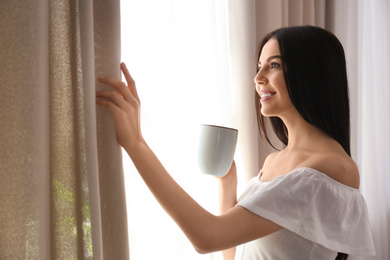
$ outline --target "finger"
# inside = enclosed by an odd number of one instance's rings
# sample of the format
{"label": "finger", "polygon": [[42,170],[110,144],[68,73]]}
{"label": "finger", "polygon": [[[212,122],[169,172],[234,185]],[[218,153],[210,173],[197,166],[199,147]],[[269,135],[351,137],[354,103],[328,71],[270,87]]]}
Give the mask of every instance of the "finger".
{"label": "finger", "polygon": [[235,161],[234,158],[231,166],[231,168],[236,167]]}
{"label": "finger", "polygon": [[115,103],[116,106],[121,107],[125,107],[127,103],[126,102],[123,98],[121,94],[116,91],[110,91],[106,90],[108,91],[100,91],[96,93],[96,97],[101,100],[102,99],[109,99],[111,102]]}
{"label": "finger", "polygon": [[109,110],[109,112],[113,115],[115,115],[120,109],[119,107],[112,102],[107,100],[101,99],[96,99],[96,104],[104,107]]}
{"label": "finger", "polygon": [[109,85],[114,88],[118,90],[120,94],[124,97],[124,99],[129,101],[134,99],[134,97],[132,93],[131,93],[129,89],[124,82],[115,78],[109,77],[98,77],[98,81],[105,84]]}
{"label": "finger", "polygon": [[128,87],[134,96],[137,100],[138,102],[139,100],[139,99],[137,91],[135,84],[135,82],[127,68],[124,62],[122,62],[121,65],[121,69],[125,77],[126,81],[128,85]]}
{"label": "finger", "polygon": [[125,77],[126,81],[128,84],[129,85],[134,85],[135,83],[135,82],[131,75],[124,62],[120,63],[121,69]]}

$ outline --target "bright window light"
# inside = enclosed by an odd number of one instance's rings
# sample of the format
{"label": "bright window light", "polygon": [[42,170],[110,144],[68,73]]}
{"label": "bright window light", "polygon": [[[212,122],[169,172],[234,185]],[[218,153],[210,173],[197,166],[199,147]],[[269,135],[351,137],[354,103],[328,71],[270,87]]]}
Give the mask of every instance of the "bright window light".
{"label": "bright window light", "polygon": [[[203,0],[192,1],[184,0],[151,0],[147,1],[131,0],[121,0],[121,9],[122,59],[126,64],[135,80],[141,101],[142,128],[145,139],[173,177],[200,205],[214,214],[218,214],[218,193],[216,180],[211,176],[200,173],[197,164],[197,148],[200,124],[214,124],[231,126],[228,68],[224,36],[225,38],[223,10],[216,10],[217,1]],[[126,189],[131,260],[168,259],[220,259],[218,254],[201,255],[197,253],[182,232],[163,210],[153,197],[134,168],[127,154],[123,150]]]}

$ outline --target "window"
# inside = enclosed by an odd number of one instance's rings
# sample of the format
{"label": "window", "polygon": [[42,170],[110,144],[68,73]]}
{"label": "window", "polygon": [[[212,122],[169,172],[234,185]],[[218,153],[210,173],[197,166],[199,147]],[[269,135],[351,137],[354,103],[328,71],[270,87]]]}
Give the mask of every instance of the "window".
{"label": "window", "polygon": [[[185,1],[181,0],[159,1],[134,1],[126,0],[121,2],[122,59],[126,64],[136,82],[141,102],[142,128],[145,139],[174,178],[197,202],[212,213],[218,214],[218,192],[216,180],[211,176],[200,173],[197,164],[197,143],[201,123],[231,126],[229,95],[228,67],[225,44],[223,8],[217,10],[215,1]],[[124,152],[124,160],[128,213],[131,259],[217,259],[219,254],[201,255],[197,253],[182,232],[164,211],[153,197],[133,167],[131,161]]]}

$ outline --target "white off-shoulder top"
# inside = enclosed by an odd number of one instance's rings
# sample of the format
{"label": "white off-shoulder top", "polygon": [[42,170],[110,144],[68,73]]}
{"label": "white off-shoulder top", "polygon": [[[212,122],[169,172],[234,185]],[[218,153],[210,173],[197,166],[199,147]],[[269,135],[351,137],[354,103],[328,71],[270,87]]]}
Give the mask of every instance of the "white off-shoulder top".
{"label": "white off-shoulder top", "polygon": [[294,170],[287,174],[279,176],[268,183],[260,181],[258,176],[251,179],[237,204],[264,218],[269,219],[284,228],[270,235],[239,246],[236,251],[236,260],[269,259],[276,260],[280,259],[299,260],[313,259],[318,260],[335,259],[338,251],[352,255],[374,255],[375,251],[372,238],[371,229],[366,203],[360,191],[336,181],[327,175],[312,168],[302,167]]}

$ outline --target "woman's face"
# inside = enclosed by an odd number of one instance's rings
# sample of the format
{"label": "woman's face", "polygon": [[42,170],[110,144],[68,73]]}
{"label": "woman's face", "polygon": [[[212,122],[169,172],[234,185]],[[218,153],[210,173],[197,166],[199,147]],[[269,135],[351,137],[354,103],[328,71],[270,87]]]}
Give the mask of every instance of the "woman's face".
{"label": "woman's face", "polygon": [[278,41],[272,37],[263,47],[258,64],[258,72],[254,79],[256,86],[256,90],[260,97],[261,109],[262,115],[267,117],[274,116],[283,117],[283,115],[295,108],[292,103],[289,96],[284,77]]}

